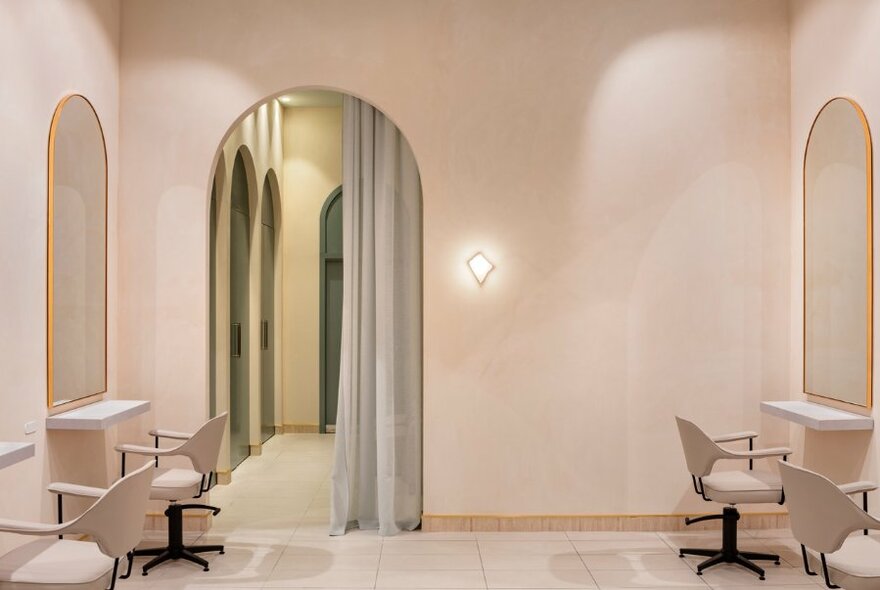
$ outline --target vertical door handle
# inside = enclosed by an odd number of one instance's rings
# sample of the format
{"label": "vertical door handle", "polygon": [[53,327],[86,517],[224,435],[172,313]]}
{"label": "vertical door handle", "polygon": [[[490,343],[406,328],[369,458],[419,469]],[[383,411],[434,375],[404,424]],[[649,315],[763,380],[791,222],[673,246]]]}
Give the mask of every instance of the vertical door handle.
{"label": "vertical door handle", "polygon": [[237,358],[241,357],[241,323],[232,323],[231,330],[231,352],[233,358]]}
{"label": "vertical door handle", "polygon": [[269,350],[269,324],[268,320],[262,320],[261,325],[261,346],[262,350]]}

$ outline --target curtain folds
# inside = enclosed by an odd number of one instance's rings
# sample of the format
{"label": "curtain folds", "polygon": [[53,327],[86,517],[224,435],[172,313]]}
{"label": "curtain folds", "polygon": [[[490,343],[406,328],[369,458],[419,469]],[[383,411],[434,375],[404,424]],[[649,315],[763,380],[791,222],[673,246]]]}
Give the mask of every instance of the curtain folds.
{"label": "curtain folds", "polygon": [[398,129],[382,113],[357,98],[345,96],[343,110],[343,247],[344,271],[342,333],[339,397],[331,501],[331,535],[341,535],[349,528],[377,529],[382,536],[416,528],[421,518],[422,478],[422,359],[421,186],[414,154]]}

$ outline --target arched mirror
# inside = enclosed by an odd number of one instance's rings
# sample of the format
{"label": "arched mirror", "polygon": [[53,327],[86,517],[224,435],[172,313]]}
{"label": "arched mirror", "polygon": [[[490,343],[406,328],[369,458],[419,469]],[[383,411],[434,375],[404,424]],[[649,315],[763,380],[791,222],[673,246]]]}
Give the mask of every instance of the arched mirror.
{"label": "arched mirror", "polygon": [[859,406],[870,407],[872,398],[872,152],[870,132],[865,115],[856,103],[846,98],[835,98],[824,105],[815,119],[807,143],[804,168],[804,386],[805,393],[830,398]]}
{"label": "arched mirror", "polygon": [[49,408],[106,391],[106,324],[107,282],[106,278],[107,192],[107,162],[103,132],[95,110],[87,99],[79,95],[71,95],[62,100],[56,109],[50,128],[48,174],[48,402]]}

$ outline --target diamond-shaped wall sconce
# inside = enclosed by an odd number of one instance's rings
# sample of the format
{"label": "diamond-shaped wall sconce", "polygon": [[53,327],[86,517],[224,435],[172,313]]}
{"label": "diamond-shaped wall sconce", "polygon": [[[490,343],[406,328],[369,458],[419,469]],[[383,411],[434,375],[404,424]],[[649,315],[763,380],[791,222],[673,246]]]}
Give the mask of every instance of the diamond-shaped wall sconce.
{"label": "diamond-shaped wall sconce", "polygon": [[480,252],[479,252],[468,260],[468,265],[477,281],[482,285],[489,274],[494,268],[494,265]]}

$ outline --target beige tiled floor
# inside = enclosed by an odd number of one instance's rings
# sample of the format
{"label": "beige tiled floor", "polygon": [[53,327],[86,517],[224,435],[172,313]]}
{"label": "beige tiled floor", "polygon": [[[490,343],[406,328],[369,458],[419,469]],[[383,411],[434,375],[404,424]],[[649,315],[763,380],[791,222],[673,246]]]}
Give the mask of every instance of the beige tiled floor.
{"label": "beige tiled floor", "polygon": [[683,588],[728,588],[760,585],[765,590],[817,590],[822,581],[802,574],[798,546],[787,531],[741,531],[741,547],[781,554],[782,565],[766,564],[767,580],[761,583],[754,574],[732,566],[717,566],[700,577],[694,573],[698,558],[679,559],[676,549],[682,545],[709,547],[720,545],[720,533],[609,533],[605,532],[487,533],[410,533],[383,539],[372,532],[354,531],[343,537],[328,537],[329,480],[332,458],[332,435],[286,435],[273,437],[265,446],[263,456],[250,458],[235,471],[232,485],[215,488],[211,501],[224,509],[200,543],[225,542],[226,555],[209,555],[210,572],[184,562],[164,564],[145,577],[137,574],[119,583],[118,588],[179,590],[183,589],[304,588],[452,589]]}

